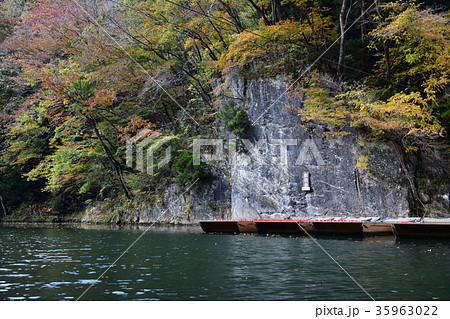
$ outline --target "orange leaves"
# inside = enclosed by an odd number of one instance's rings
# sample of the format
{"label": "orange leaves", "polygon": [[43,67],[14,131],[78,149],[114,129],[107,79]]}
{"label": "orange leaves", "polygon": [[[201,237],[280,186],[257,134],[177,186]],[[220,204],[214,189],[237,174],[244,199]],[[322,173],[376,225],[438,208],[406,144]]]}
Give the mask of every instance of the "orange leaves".
{"label": "orange leaves", "polygon": [[19,27],[14,36],[9,39],[6,44],[8,48],[17,52],[24,61],[33,61],[36,63],[43,63],[56,53],[62,56],[66,54],[72,54],[78,50],[77,45],[80,39],[80,35],[82,30],[89,21],[88,16],[72,0],[42,0],[34,3],[31,10],[23,14],[22,19],[22,25]]}
{"label": "orange leaves", "polygon": [[55,127],[57,127],[61,125],[69,119],[69,117],[65,114],[64,110],[61,110],[61,108],[55,107],[48,109],[48,116],[50,124],[54,126]]}
{"label": "orange leaves", "polygon": [[129,140],[138,141],[147,137],[153,135],[159,136],[161,134],[159,130],[155,130],[155,124],[151,123],[147,120],[142,119],[140,116],[134,114],[128,118],[128,122],[127,126],[117,129],[121,132],[125,134],[119,137],[124,142]]}
{"label": "orange leaves", "polygon": [[90,97],[87,101],[87,104],[91,106],[97,106],[101,108],[106,108],[112,105],[112,104],[116,99],[116,94],[113,90],[109,89],[102,89],[96,92],[95,92],[94,96]]}
{"label": "orange leaves", "polygon": [[257,3],[257,5],[264,8],[264,9],[268,9],[269,8],[271,4],[271,0],[259,0]]}

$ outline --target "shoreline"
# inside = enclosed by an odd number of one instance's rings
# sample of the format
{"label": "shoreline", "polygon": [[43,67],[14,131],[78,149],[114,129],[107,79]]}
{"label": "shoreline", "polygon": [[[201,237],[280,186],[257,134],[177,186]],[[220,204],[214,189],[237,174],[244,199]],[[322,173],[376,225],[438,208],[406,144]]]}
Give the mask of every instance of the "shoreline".
{"label": "shoreline", "polygon": [[[206,220],[196,220],[191,222],[186,220],[170,221],[166,220],[143,222],[136,222],[128,221],[124,222],[102,221],[84,221],[79,218],[73,218],[73,216],[66,218],[59,218],[55,216],[51,221],[49,217],[45,219],[40,218],[24,220],[20,218],[7,220],[6,221],[0,218],[0,225],[48,225],[46,226],[71,225],[96,226],[96,225],[116,227],[119,228],[128,226],[129,227],[134,227],[138,226],[147,227],[152,225],[158,227],[199,226],[199,222]],[[400,217],[396,218],[362,217],[356,217],[358,216],[344,218],[340,217],[320,216],[304,216],[294,218],[299,219],[329,221],[341,221],[358,220],[370,222],[395,223],[396,222],[411,222],[418,223],[425,222],[450,223],[450,218],[446,217],[442,217],[438,218],[434,217],[426,217],[422,219],[421,217]],[[215,219],[217,221],[252,220],[254,219]],[[291,219],[267,219],[267,221],[287,221]]]}
{"label": "shoreline", "polygon": [[107,228],[114,229],[135,229],[152,227],[160,229],[161,228],[195,228],[202,229],[198,223],[167,223],[163,222],[155,223],[128,223],[124,224],[108,223],[97,223],[77,222],[65,221],[59,222],[37,221],[0,221],[0,226],[13,226],[22,227],[20,226],[29,227],[35,227],[62,228],[73,228],[92,229],[99,228],[103,229]]}

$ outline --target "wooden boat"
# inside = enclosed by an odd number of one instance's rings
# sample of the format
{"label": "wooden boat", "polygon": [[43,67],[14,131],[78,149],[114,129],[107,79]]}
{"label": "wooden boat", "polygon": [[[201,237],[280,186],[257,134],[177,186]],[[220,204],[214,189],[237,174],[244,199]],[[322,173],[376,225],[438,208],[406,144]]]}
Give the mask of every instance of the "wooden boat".
{"label": "wooden boat", "polygon": [[244,219],[237,219],[233,220],[223,219],[215,219],[217,220],[199,221],[200,225],[205,232],[234,233],[282,234],[308,235],[309,234],[341,236],[364,236],[391,235],[394,233],[397,237],[404,238],[450,238],[450,222],[421,222],[421,223],[409,221],[372,222],[365,220],[352,220],[314,219],[304,220],[282,219],[256,219],[252,220]]}
{"label": "wooden boat", "polygon": [[287,234],[306,235],[310,234],[339,235],[363,235],[362,226],[363,221],[353,221],[339,220],[335,221],[321,220],[304,220],[282,219],[256,219],[252,220],[240,219],[233,220],[221,219],[210,221],[199,221],[200,225],[205,232],[240,233],[276,234]]}
{"label": "wooden boat", "polygon": [[302,235],[307,235],[307,233],[311,235],[312,234],[316,233],[316,231],[312,222],[305,221],[301,221],[300,223],[299,221],[300,233]]}
{"label": "wooden boat", "polygon": [[364,222],[363,225],[363,232],[364,236],[383,236],[394,235],[393,229],[391,224],[387,223],[379,222]]}
{"label": "wooden boat", "polygon": [[450,239],[450,223],[430,223],[424,222],[420,223],[408,222],[404,222],[400,223],[394,223],[393,226],[395,235],[400,238],[439,238]]}
{"label": "wooden boat", "polygon": [[242,221],[237,221],[237,225],[240,233],[257,233],[258,231],[256,225],[254,221],[240,220]]}
{"label": "wooden boat", "polygon": [[239,233],[238,221],[236,220],[212,220],[208,221],[200,221],[199,223],[201,227],[204,232],[213,232],[234,233]]}
{"label": "wooden boat", "polygon": [[313,222],[313,226],[318,234],[327,235],[340,235],[359,236],[363,236],[363,221],[316,221],[318,222]]}
{"label": "wooden boat", "polygon": [[264,234],[300,234],[300,228],[297,221],[292,220],[255,220],[256,227],[259,233]]}

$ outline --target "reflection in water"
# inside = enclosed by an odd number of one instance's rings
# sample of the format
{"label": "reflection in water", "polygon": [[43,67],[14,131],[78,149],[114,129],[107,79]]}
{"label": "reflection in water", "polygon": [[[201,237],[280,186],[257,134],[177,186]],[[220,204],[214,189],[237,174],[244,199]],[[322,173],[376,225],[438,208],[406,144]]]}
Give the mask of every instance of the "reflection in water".
{"label": "reflection in water", "polygon": [[[322,251],[313,240],[303,237],[279,237],[216,235],[203,234],[196,228],[158,229],[150,231],[111,268],[101,280],[84,295],[83,300],[368,300],[368,296]],[[142,233],[143,229],[124,228],[120,229],[40,228],[0,227],[0,300],[73,300],[77,298]],[[450,300],[450,274],[449,270],[450,252],[448,241],[409,240],[396,242],[393,237],[375,237],[360,239],[317,239],[320,244],[377,300]]]}

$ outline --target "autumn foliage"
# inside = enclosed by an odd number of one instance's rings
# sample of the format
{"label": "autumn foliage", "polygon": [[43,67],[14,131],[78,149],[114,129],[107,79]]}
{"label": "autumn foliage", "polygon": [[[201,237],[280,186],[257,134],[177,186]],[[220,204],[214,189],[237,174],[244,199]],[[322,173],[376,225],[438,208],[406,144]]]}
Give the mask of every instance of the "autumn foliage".
{"label": "autumn foliage", "polygon": [[[217,134],[223,105],[219,92],[228,96],[227,79],[237,72],[250,81],[255,78],[282,76],[296,84],[289,94],[305,99],[305,106],[297,112],[304,122],[326,123],[337,132],[347,132],[349,127],[364,130],[375,136],[395,139],[406,136],[437,139],[446,136],[450,121],[448,97],[450,60],[449,15],[445,8],[437,9],[411,1],[377,2],[370,7],[361,0],[339,12],[343,1],[327,0],[170,0],[77,1],[67,0],[20,1],[12,0],[0,4],[1,81],[0,90],[0,174],[3,181],[12,176],[4,191],[20,202],[19,186],[31,188],[36,195],[29,202],[50,200],[84,202],[120,196],[125,200],[138,193],[153,196],[173,181],[186,181],[184,166],[193,137]],[[138,142],[150,136],[172,142],[173,154],[180,156],[176,166],[151,177],[125,165],[126,142]],[[248,124],[246,112],[239,110],[239,134]],[[344,17],[348,28],[344,35],[339,23]]]}

